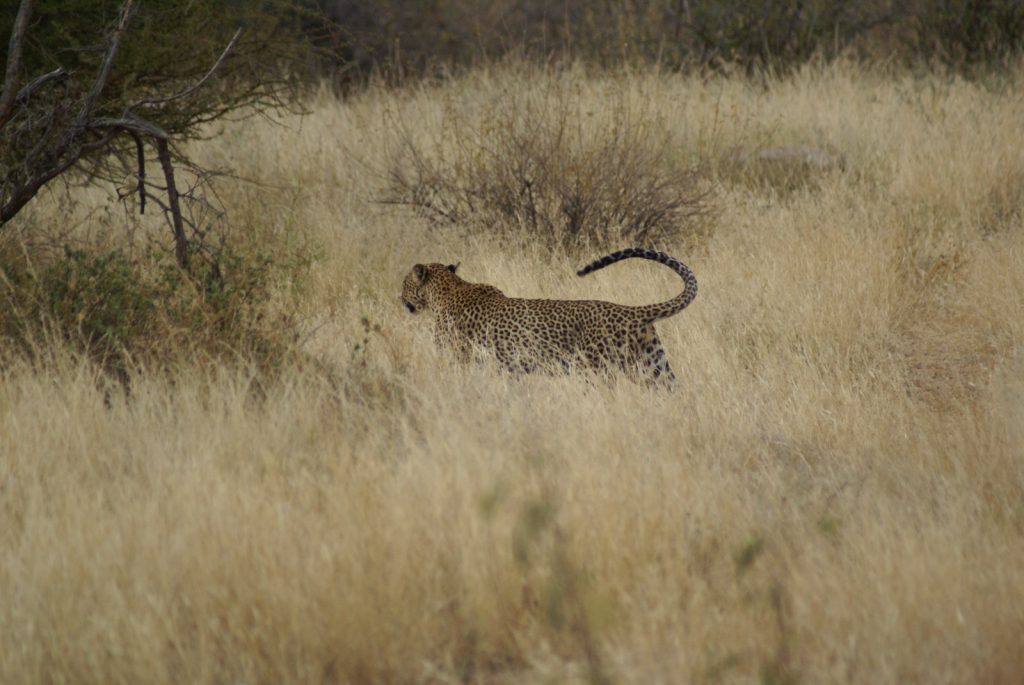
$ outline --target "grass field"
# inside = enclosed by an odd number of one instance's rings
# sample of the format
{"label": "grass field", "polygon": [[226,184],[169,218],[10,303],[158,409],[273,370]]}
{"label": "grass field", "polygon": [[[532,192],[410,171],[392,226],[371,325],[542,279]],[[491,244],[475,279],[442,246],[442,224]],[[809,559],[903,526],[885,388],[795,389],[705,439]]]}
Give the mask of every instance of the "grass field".
{"label": "grass field", "polygon": [[[439,85],[313,100],[309,116],[226,125],[195,152],[249,180],[221,186],[234,231],[317,256],[308,274],[294,289],[279,283],[265,307],[293,313],[302,324],[299,346],[323,366],[296,365],[268,383],[247,363],[176,362],[171,372],[135,370],[128,395],[62,344],[41,342],[46,363],[8,354],[0,379],[0,682],[191,683],[563,683],[1011,683],[1024,672],[1024,78],[1019,70],[994,89],[947,77],[887,75],[842,63],[762,84],[737,77],[686,77],[645,70],[611,75],[508,67],[480,70]],[[401,280],[415,262],[461,261],[460,274],[518,296],[656,302],[678,293],[679,279],[658,264],[633,259],[579,280],[574,269],[621,244],[616,240],[564,251],[535,236],[433,224],[405,207],[383,203],[395,157],[409,142],[456,162],[467,135],[513,125],[523,110],[542,117],[550,98],[568,113],[582,141],[617,117],[650,127],[660,162],[697,171],[708,212],[655,245],[689,263],[701,283],[696,302],[658,328],[680,383],[675,393],[572,377],[509,377],[485,365],[461,367],[433,345],[429,318],[408,315],[398,301]],[[128,219],[104,188],[40,196],[21,228],[58,227],[92,243],[124,244],[165,228]],[[827,151],[842,163],[830,170],[774,169],[737,162],[738,151],[799,144]]]}

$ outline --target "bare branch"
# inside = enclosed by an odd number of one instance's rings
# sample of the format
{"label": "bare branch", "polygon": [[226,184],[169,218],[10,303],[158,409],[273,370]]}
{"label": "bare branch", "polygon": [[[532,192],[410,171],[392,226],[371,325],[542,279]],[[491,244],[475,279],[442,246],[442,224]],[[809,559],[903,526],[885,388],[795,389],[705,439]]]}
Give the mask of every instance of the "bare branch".
{"label": "bare branch", "polygon": [[57,69],[37,77],[23,87],[19,90],[15,99],[15,104],[25,104],[30,98],[32,93],[46,83],[52,80],[67,78],[68,72],[62,67],[58,67]]}
{"label": "bare branch", "polygon": [[81,109],[70,132],[68,137],[72,138],[85,128],[94,110],[98,99],[108,80],[112,66],[120,45],[121,37],[127,25],[131,12],[133,0],[124,0],[120,19],[117,27],[113,33],[110,43],[101,65],[99,75],[85,98]]}
{"label": "bare branch", "polygon": [[69,169],[80,159],[81,155],[101,149],[107,145],[117,132],[111,130],[96,141],[83,145],[78,154],[70,156],[55,164],[39,171],[24,184],[16,188],[7,203],[0,207],[0,227],[16,215],[38,192],[44,185]]}
{"label": "bare branch", "polygon": [[207,73],[191,86],[177,93],[168,96],[157,98],[149,98],[140,100],[127,107],[126,111],[142,106],[164,104],[190,95],[201,87],[211,77],[221,64],[233,47],[243,29],[238,28],[214,64],[207,72]]}
{"label": "bare branch", "polygon": [[130,134],[134,140],[136,147],[138,171],[137,175],[138,181],[137,188],[139,195],[139,211],[140,215],[144,215],[145,211],[146,191],[145,186],[145,157],[143,143],[141,136],[136,131],[130,131]]}
{"label": "bare branch", "polygon": [[10,119],[13,110],[18,89],[18,79],[21,66],[24,38],[32,11],[32,0],[22,0],[16,17],[9,44],[3,87],[0,93],[0,128]]}
{"label": "bare branch", "polygon": [[156,143],[158,158],[160,162],[165,176],[167,187],[168,204],[170,208],[175,247],[176,260],[180,268],[188,270],[188,245],[184,231],[181,210],[169,150],[167,139],[157,139]]}
{"label": "bare branch", "polygon": [[119,129],[152,137],[158,140],[169,140],[169,135],[165,130],[153,123],[133,115],[128,115],[121,118],[99,117],[87,123],[89,128],[96,128]]}

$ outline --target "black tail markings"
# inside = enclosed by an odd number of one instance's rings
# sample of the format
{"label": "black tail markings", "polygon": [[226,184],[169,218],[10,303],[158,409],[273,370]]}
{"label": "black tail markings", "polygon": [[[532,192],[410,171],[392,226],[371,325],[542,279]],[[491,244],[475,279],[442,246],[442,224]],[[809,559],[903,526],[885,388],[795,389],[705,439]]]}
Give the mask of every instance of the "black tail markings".
{"label": "black tail markings", "polygon": [[614,252],[587,265],[578,271],[577,275],[582,277],[592,272],[606,267],[619,261],[630,258],[640,258],[656,261],[669,267],[683,279],[685,286],[683,292],[670,300],[657,304],[634,307],[640,312],[651,322],[674,315],[689,306],[696,296],[698,287],[696,278],[690,269],[680,261],[662,252],[640,248],[628,248]]}

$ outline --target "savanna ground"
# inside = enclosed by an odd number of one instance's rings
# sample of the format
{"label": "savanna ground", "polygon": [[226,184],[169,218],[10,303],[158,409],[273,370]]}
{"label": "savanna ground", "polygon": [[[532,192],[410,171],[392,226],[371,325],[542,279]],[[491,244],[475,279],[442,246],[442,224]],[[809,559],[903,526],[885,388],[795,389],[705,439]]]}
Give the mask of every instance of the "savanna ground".
{"label": "savanna ground", "polygon": [[[626,682],[789,683],[1018,682],[1024,670],[1024,386],[1024,85],[1019,68],[993,85],[937,76],[890,75],[841,63],[763,82],[737,77],[492,68],[436,85],[315,99],[308,116],[225,125],[195,153],[244,177],[219,186],[235,234],[309,265],[271,283],[260,322],[298,321],[300,362],[283,361],[271,378],[242,354],[183,356],[167,367],[140,362],[115,379],[54,336],[37,338],[33,354],[5,353],[0,385],[0,681],[129,683],[382,682]],[[522,232],[437,223],[392,202],[396,161],[410,142],[457,166],[468,136],[484,142],[529,114],[544,119],[546,103],[567,113],[579,142],[635,122],[662,164],[694,170],[706,212],[651,242],[691,265],[702,288],[693,306],[658,327],[681,384],[670,394],[631,383],[570,377],[510,377],[481,364],[462,368],[433,346],[429,318],[407,314],[398,301],[400,281],[415,262],[461,261],[460,274],[519,296],[658,302],[679,292],[679,279],[659,265],[634,259],[579,280],[575,268],[630,241],[613,235],[567,249]],[[167,228],[129,215],[103,187],[40,196],[7,240],[36,255],[67,238],[132,251]],[[744,164],[739,151],[782,145],[812,145],[842,161],[826,170]]]}

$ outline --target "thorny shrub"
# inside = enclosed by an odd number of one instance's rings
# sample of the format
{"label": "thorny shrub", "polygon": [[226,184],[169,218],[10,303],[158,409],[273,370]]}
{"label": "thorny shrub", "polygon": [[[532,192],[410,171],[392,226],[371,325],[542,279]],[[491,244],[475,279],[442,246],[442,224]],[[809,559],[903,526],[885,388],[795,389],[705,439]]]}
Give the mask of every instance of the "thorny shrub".
{"label": "thorny shrub", "polygon": [[413,127],[401,112],[396,116],[385,168],[388,183],[384,202],[411,206],[438,224],[454,224],[476,231],[523,235],[546,245],[570,248],[577,245],[626,242],[645,246],[703,230],[706,223],[699,220],[708,211],[707,195],[694,168],[686,166],[666,122],[620,88],[612,87],[605,109],[591,111],[567,78],[531,79],[543,85],[504,90],[491,89],[472,105],[447,102],[443,119],[426,132]]}

